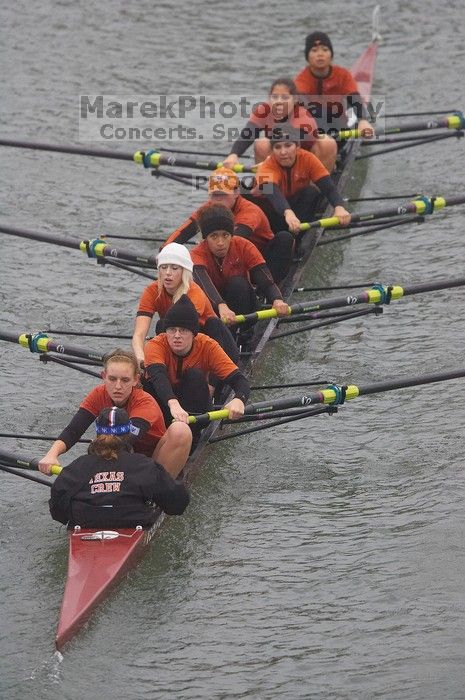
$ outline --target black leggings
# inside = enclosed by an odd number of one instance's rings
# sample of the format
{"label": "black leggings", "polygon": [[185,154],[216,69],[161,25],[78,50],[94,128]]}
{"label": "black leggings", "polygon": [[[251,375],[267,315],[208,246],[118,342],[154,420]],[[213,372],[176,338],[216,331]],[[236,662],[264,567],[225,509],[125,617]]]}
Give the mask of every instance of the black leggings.
{"label": "black leggings", "polygon": [[264,253],[265,260],[275,282],[278,284],[285,278],[289,270],[293,258],[294,242],[294,236],[287,230],[281,230],[276,233],[268,245]]}

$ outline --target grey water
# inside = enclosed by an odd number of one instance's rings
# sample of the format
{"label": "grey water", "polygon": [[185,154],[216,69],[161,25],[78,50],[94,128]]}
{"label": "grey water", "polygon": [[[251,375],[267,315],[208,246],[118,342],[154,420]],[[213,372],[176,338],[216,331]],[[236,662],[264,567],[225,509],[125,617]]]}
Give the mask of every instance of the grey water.
{"label": "grey water", "polygon": [[[395,698],[464,698],[465,553],[464,384],[458,381],[360,398],[341,408],[337,416],[308,419],[210,448],[209,458],[194,484],[189,512],[166,525],[140,565],[118,588],[59,659],[54,653],[53,641],[65,576],[67,551],[65,532],[48,517],[47,488],[3,473],[0,477],[0,697],[9,699],[152,698],[200,699]],[[276,75],[295,74],[302,65],[305,34],[318,27],[331,33],[337,62],[349,67],[369,42],[372,4],[365,1],[212,4],[91,0],[30,3],[20,0],[0,6],[1,130],[2,137],[78,144],[78,95],[83,94],[146,95],[168,94],[263,95]],[[176,182],[153,178],[139,165],[118,161],[0,148],[0,222],[82,240],[104,234],[165,235],[174,229],[205,197]],[[270,344],[256,367],[255,379],[261,382],[311,379],[355,384],[463,366],[465,291],[459,289],[393,302],[379,318],[367,317]],[[47,328],[129,333],[145,279],[86,259],[80,252],[0,234],[0,327],[18,333]],[[374,93],[385,96],[387,112],[463,108],[463,3],[451,2],[440,8],[428,0],[419,4],[384,3]],[[307,283],[328,285],[361,280],[403,284],[463,274],[463,209],[456,207],[430,217],[429,221],[321,248],[304,278]],[[57,434],[96,379],[41,361],[18,345],[0,341],[1,432]],[[350,189],[365,196],[414,192],[452,196],[463,193],[463,142],[452,139],[359,162]],[[40,455],[48,443],[3,439],[2,448]],[[70,339],[100,350],[112,349],[114,341]],[[150,244],[121,241],[121,247],[153,253]],[[106,146],[136,151],[140,144],[110,143]],[[351,206],[370,210],[380,205],[365,203]]]}

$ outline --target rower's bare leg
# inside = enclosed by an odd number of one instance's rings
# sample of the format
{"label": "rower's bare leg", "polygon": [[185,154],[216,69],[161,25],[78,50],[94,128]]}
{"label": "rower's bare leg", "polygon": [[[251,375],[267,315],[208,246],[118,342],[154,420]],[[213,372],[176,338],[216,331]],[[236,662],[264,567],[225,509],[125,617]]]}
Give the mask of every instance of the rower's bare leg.
{"label": "rower's bare leg", "polygon": [[332,137],[325,135],[321,135],[312,146],[311,151],[321,162],[326,168],[331,175],[335,167],[337,152],[337,143]]}
{"label": "rower's bare leg", "polygon": [[255,140],[254,143],[254,151],[255,163],[260,163],[266,159],[271,153],[271,143],[269,138],[263,137]]}
{"label": "rower's bare leg", "polygon": [[159,441],[154,451],[152,458],[163,466],[170,475],[176,478],[184,466],[188,458],[192,441],[192,434],[191,430],[187,424],[179,421],[172,423]]}

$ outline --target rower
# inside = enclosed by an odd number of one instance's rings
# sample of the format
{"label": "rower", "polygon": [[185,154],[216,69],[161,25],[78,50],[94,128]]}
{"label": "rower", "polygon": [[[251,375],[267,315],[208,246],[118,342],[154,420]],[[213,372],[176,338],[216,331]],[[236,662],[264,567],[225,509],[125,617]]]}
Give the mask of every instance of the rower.
{"label": "rower", "polygon": [[144,359],[144,346],[154,312],[158,313],[160,319],[157,324],[157,332],[162,332],[161,322],[169,308],[185,293],[194,305],[199,317],[199,322],[202,332],[216,340],[235,363],[239,362],[239,351],[230,331],[218,317],[203,289],[193,281],[193,264],[189,252],[186,247],[177,243],[170,243],[163,248],[157,257],[158,279],[147,286],[142,292],[136,317],[132,342],[132,348],[142,368]]}
{"label": "rower", "polygon": [[[234,219],[234,234],[249,240],[255,245],[262,254],[270,270],[275,281],[279,284],[284,277],[292,258],[293,240],[287,230],[273,232],[266,216],[260,207],[240,194],[240,185],[239,180],[235,172],[228,168],[221,167],[210,174],[208,183],[209,203],[221,204],[231,209]],[[199,208],[174,232],[167,238],[167,243],[173,242],[184,243],[199,233],[198,224]]]}
{"label": "rower", "polygon": [[[230,155],[223,161],[223,165],[229,168],[233,168],[250,145],[254,144],[255,163],[261,163],[271,152],[271,144],[270,137],[275,127],[287,122],[301,132],[301,147],[313,153],[323,164],[330,173],[334,170],[337,154],[337,147],[335,141],[326,135],[318,133],[318,128],[314,119],[304,107],[298,103],[297,89],[295,83],[289,78],[279,78],[271,85],[268,101],[255,106],[249,119],[231,148]],[[260,137],[262,130],[265,134]]]}
{"label": "rower", "polygon": [[[234,420],[242,416],[250,391],[249,383],[245,376],[213,339],[199,332],[198,318],[194,306],[187,296],[183,295],[168,311],[164,319],[165,332],[148,341],[145,346],[145,360],[146,376],[161,407],[164,411],[166,422],[175,421],[170,425],[187,424],[188,414],[200,414],[209,410],[211,402],[208,378],[211,373],[233,390],[236,396],[223,407],[229,410],[229,417]],[[192,426],[196,440],[200,436],[196,425]]]}
{"label": "rower", "polygon": [[281,292],[275,283],[262,255],[252,242],[234,235],[234,221],[232,213],[227,207],[219,204],[207,204],[200,210],[198,219],[203,239],[191,252],[196,277],[213,304],[217,307],[221,318],[227,323],[235,323],[235,314],[247,314],[256,311],[258,307],[258,301],[252,284],[256,286],[258,293],[262,294],[277,312],[279,317],[289,315],[289,306],[283,301]]}
{"label": "rower", "polygon": [[170,515],[181,515],[189,503],[189,493],[182,483],[174,480],[160,464],[141,454],[134,453],[130,434],[134,427],[124,409],[115,406],[101,410],[95,421],[97,436],[88,447],[88,454],[79,457],[64,468],[51,487],[49,506],[52,518],[71,527],[78,525],[82,527],[99,528],[150,527],[157,518],[157,506]]}
{"label": "rower", "polygon": [[301,222],[311,221],[315,214],[315,206],[321,192],[334,208],[334,215],[339,217],[341,224],[346,225],[350,223],[350,214],[343,205],[343,199],[336,188],[328,171],[314,155],[299,146],[300,135],[291,125],[284,125],[274,131],[272,138],[272,153],[258,167],[256,175],[255,201],[265,208],[269,216],[270,222],[274,229],[280,229],[287,226],[294,235],[299,235]]}
{"label": "rower", "polygon": [[316,31],[306,36],[304,53],[307,64],[294,79],[295,84],[300,97],[305,106],[315,118],[320,128],[325,134],[335,135],[337,130],[347,125],[346,108],[351,107],[355,112],[358,118],[358,128],[362,131],[365,138],[372,138],[374,134],[373,126],[368,121],[369,115],[356,82],[349,70],[332,63],[334,53],[331,41],[326,32]]}
{"label": "rower", "polygon": [[46,454],[39,462],[39,470],[45,474],[50,474],[51,465],[59,463],[59,457],[70,449],[81,437],[99,414],[102,409],[114,406],[125,409],[130,417],[133,428],[131,434],[135,452],[144,454],[162,465],[174,478],[180,473],[188,457],[191,446],[191,431],[181,424],[174,424],[166,428],[160,407],[151,395],[139,388],[139,364],[134,354],[128,351],[118,349],[106,356],[102,375],[103,383],[94,388],[84,399],[76,413]]}

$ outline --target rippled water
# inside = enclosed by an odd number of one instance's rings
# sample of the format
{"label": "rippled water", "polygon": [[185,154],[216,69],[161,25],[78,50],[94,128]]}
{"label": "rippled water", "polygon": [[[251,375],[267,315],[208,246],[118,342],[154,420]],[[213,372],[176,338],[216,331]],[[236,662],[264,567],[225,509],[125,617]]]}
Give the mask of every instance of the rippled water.
{"label": "rippled water", "polygon": [[[53,639],[66,569],[65,534],[47,517],[46,488],[1,474],[0,593],[0,696],[7,698],[299,698],[463,698],[464,555],[463,382],[455,382],[358,399],[341,408],[337,417],[319,417],[217,446],[195,483],[190,511],[164,528],[145,559],[59,660],[53,655]],[[1,7],[2,133],[6,137],[77,143],[77,95],[82,92],[132,94],[199,92],[264,94],[274,76],[300,68],[304,35],[317,26],[331,31],[338,61],[349,66],[369,40],[370,4],[289,1],[286,6],[240,3],[225,5],[144,2],[19,2]],[[81,239],[104,233],[167,233],[204,198],[171,182],[156,180],[132,164],[1,148],[2,221]],[[256,370],[257,381],[315,379],[362,383],[463,365],[464,292],[459,290],[394,302],[380,318],[368,317],[269,345]],[[45,326],[129,332],[143,279],[112,269],[97,267],[78,252],[1,235],[1,327],[20,332]],[[411,6],[396,1],[384,7],[375,92],[386,96],[388,112],[463,107],[463,35],[457,30],[465,15],[463,4]],[[414,225],[320,249],[305,281],[326,284],[370,280],[404,284],[463,273],[463,226],[459,207],[436,216],[423,226]],[[55,366],[45,366],[18,346],[0,342],[2,430],[56,434],[94,380]],[[363,196],[419,192],[449,196],[463,193],[462,143],[451,140],[374,159],[354,174],[354,193],[366,173]],[[4,440],[5,446],[39,455],[44,444]],[[88,346],[109,350],[113,342],[94,340]],[[131,248],[151,250],[146,244],[121,244]]]}

